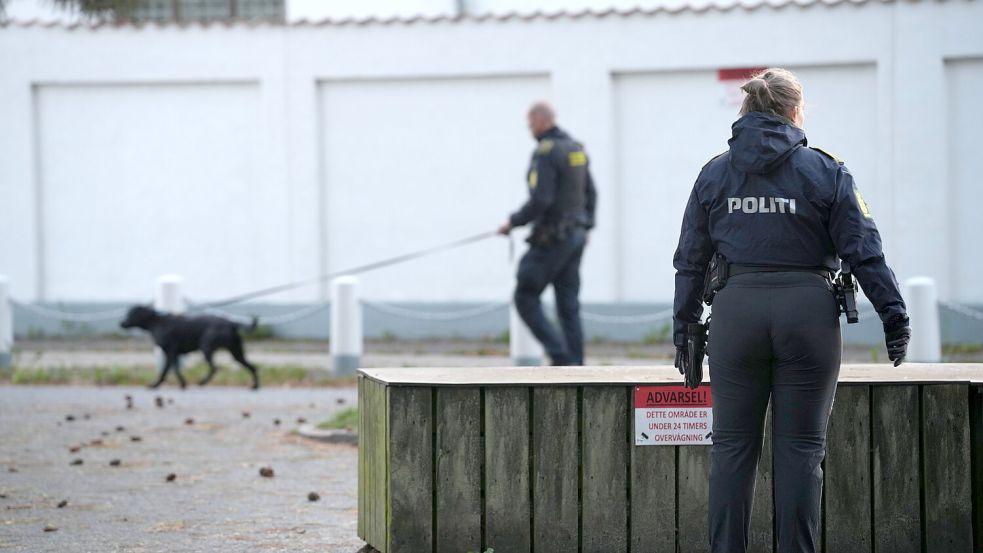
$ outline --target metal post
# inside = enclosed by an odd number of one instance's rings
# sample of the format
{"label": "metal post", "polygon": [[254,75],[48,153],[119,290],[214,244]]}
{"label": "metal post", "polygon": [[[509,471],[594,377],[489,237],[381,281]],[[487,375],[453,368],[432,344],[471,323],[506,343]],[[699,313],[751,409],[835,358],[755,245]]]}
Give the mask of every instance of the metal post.
{"label": "metal post", "polygon": [[528,328],[519,315],[513,301],[510,305],[510,325],[509,329],[510,347],[510,355],[514,366],[538,366],[542,365],[544,354],[543,347]]}
{"label": "metal post", "polygon": [[9,285],[9,281],[6,276],[0,275],[0,369],[6,369],[10,367],[12,363],[13,333],[13,326],[12,305],[10,300]]}
{"label": "metal post", "polygon": [[360,360],[363,350],[362,306],[360,301],[358,288],[359,282],[357,278],[352,276],[334,278],[331,284],[331,294],[330,349],[334,375],[353,375],[360,364]]}
{"label": "metal post", "polygon": [[913,362],[941,362],[941,344],[937,289],[934,279],[927,277],[915,277],[908,279],[905,283],[905,298],[908,310],[912,335],[907,354],[907,360]]}

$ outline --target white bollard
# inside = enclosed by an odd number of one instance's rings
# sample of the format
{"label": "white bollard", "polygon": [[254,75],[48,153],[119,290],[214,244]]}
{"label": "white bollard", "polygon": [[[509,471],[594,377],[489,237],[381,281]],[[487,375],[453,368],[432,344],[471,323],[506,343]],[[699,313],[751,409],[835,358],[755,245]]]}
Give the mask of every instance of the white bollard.
{"label": "white bollard", "polygon": [[181,294],[181,290],[183,283],[183,277],[173,274],[165,274],[158,277],[157,290],[154,306],[156,310],[167,313],[174,314],[184,313],[185,309],[185,305]]}
{"label": "white bollard", "polygon": [[357,278],[353,276],[336,277],[331,284],[331,294],[330,349],[334,375],[353,375],[360,366],[360,360],[363,350],[362,310],[358,288],[359,282]]}
{"label": "white bollard", "polygon": [[12,363],[13,335],[13,324],[12,307],[10,299],[9,285],[9,281],[6,276],[0,275],[0,369],[5,369],[10,367]]}
{"label": "white bollard", "polygon": [[[166,274],[158,277],[154,308],[158,311],[170,314],[179,314],[185,312],[185,304],[183,300],[181,291],[183,284],[183,277],[173,274]],[[154,348],[159,370],[163,369],[165,358],[163,353],[158,346]],[[180,368],[180,357],[178,363]]]}
{"label": "white bollard", "polygon": [[908,279],[905,283],[905,296],[912,334],[908,349],[906,360],[912,362],[941,362],[941,349],[940,326],[937,289],[934,279],[927,277],[916,277]]}
{"label": "white bollard", "polygon": [[519,316],[513,302],[510,306],[510,325],[509,329],[510,347],[510,353],[513,366],[542,366],[544,355],[544,350],[542,346]]}

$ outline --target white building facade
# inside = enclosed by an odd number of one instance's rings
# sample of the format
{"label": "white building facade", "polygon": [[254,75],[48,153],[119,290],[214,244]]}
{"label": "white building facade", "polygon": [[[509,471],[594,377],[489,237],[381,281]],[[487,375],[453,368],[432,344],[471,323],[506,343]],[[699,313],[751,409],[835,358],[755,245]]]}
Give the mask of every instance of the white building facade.
{"label": "white building facade", "polygon": [[[803,2],[682,4],[645,9],[517,15],[431,16],[266,25],[100,26],[6,22],[0,31],[0,271],[11,278],[14,296],[24,301],[125,302],[146,299],[157,274],[182,273],[189,297],[206,301],[354,266],[496,228],[525,199],[524,174],[533,145],[523,118],[529,102],[545,97],[555,102],[561,125],[586,144],[599,193],[598,222],[584,259],[582,299],[597,303],[668,303],[673,295],[672,257],[685,201],[702,164],[725,149],[740,98],[731,70],[780,65],[798,72],[805,86],[808,141],[842,157],[855,176],[884,237],[887,258],[901,280],[919,274],[936,278],[943,300],[983,304],[983,248],[978,223],[983,190],[973,139],[983,124],[983,3],[977,1],[909,2]],[[362,294],[376,300],[442,302],[505,300],[513,283],[506,243],[503,238],[365,275]],[[309,302],[326,298],[327,287],[311,286],[267,298],[271,302]]]}

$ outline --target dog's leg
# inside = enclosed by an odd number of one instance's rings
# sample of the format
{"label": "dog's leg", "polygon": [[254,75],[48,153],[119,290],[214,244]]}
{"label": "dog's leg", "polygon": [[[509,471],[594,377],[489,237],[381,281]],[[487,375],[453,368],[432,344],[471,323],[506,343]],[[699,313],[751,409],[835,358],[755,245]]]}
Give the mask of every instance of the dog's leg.
{"label": "dog's leg", "polygon": [[151,389],[155,389],[159,387],[164,381],[168,373],[171,369],[175,361],[175,356],[169,353],[165,353],[165,361],[158,378],[154,383],[147,387]]}
{"label": "dog's leg", "polygon": [[181,371],[181,360],[180,356],[175,355],[175,358],[173,364],[174,371],[179,381],[180,387],[181,389],[185,389],[187,385],[184,377]]}
{"label": "dog's leg", "polygon": [[252,389],[256,390],[260,386],[257,368],[246,360],[241,338],[237,334],[229,345],[228,349],[234,359],[251,372],[253,383]]}
{"label": "dog's leg", "polygon": [[213,362],[214,348],[211,344],[202,347],[202,352],[209,369],[206,375],[199,383],[200,387],[206,385],[214,376],[217,369]]}

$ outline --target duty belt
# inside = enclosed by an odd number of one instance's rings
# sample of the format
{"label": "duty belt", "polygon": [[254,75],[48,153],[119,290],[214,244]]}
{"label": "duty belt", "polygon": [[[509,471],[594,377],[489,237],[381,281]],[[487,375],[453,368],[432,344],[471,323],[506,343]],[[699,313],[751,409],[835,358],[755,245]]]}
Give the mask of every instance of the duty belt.
{"label": "duty belt", "polygon": [[751,265],[729,264],[729,276],[733,276],[750,273],[771,272],[805,272],[819,275],[827,279],[832,279],[833,271],[829,269],[783,266],[761,266]]}

